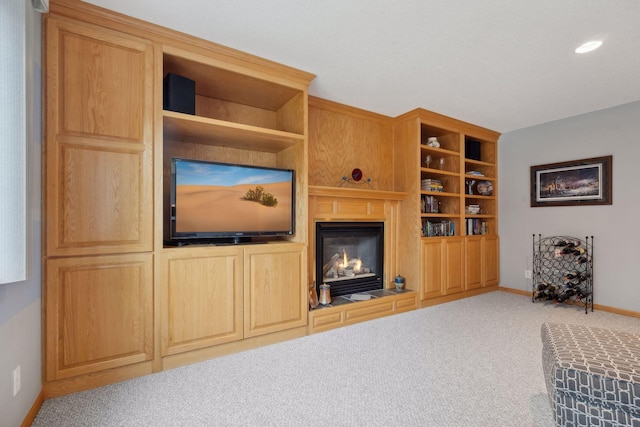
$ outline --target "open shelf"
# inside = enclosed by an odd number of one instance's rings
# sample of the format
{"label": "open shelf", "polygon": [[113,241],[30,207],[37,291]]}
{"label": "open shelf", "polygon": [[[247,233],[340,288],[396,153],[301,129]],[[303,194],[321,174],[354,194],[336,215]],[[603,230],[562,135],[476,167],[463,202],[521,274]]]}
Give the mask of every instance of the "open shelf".
{"label": "open shelf", "polygon": [[220,120],[169,111],[164,110],[163,115],[165,138],[208,145],[212,145],[257,151],[276,153],[304,141],[304,135],[297,134]]}
{"label": "open shelf", "polygon": [[291,87],[248,75],[249,69],[231,71],[229,63],[221,66],[220,62],[208,57],[198,55],[191,52],[165,47],[163,62],[164,73],[174,73],[188,78],[196,82],[196,95],[216,99],[236,104],[246,105],[270,111],[277,111],[285,105],[302,91]]}
{"label": "open shelf", "polygon": [[474,160],[466,158],[465,161],[466,164],[471,165],[485,166],[494,167],[495,165],[494,163],[483,161]]}

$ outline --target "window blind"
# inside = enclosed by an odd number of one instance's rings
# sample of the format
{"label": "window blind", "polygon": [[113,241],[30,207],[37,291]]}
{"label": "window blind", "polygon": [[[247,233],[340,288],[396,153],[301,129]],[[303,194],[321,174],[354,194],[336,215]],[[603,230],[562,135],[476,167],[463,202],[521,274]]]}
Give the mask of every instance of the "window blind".
{"label": "window blind", "polygon": [[27,202],[26,125],[26,95],[25,50],[26,0],[0,0],[0,283],[8,283],[26,280],[27,276],[27,230],[26,226]]}

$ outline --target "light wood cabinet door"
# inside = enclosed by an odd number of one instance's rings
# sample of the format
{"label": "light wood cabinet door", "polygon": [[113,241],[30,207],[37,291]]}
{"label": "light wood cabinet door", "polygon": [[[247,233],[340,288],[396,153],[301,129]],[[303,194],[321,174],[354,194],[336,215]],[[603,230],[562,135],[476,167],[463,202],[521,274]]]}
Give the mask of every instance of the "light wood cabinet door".
{"label": "light wood cabinet door", "polygon": [[447,295],[463,291],[464,283],[465,261],[464,242],[463,238],[453,238],[449,237],[444,239],[444,248],[445,270],[444,293]]}
{"label": "light wood cabinet door", "polygon": [[152,250],[153,215],[152,183],[153,97],[153,50],[150,42],[104,28],[78,22],[48,18],[46,28],[46,139],[45,143],[46,181],[44,190],[46,209],[46,255],[50,256],[140,252]]}
{"label": "light wood cabinet door", "polygon": [[448,237],[439,239],[434,238],[424,239],[422,242],[422,272],[423,282],[422,299],[427,299],[434,298],[463,291],[464,282],[465,254],[463,238]]}
{"label": "light wood cabinet door", "polygon": [[465,246],[466,258],[466,272],[465,289],[470,290],[499,284],[499,255],[498,244],[499,240],[498,236],[492,235],[486,235],[482,236],[477,236],[467,237]]}
{"label": "light wood cabinet door", "polygon": [[483,253],[483,241],[481,237],[467,237],[465,246],[466,258],[465,290],[470,290],[482,287],[484,283],[482,275],[483,275],[482,257]]}
{"label": "light wood cabinet door", "polygon": [[244,334],[246,338],[306,325],[307,321],[308,301],[306,273],[306,250],[303,244],[269,244],[245,248],[244,265],[244,299],[245,303]]}
{"label": "light wood cabinet door", "polygon": [[151,360],[153,356],[152,254],[129,254],[125,255],[51,259],[46,262],[47,281],[44,290],[45,312],[45,374],[47,382]]}
{"label": "light wood cabinet door", "polygon": [[489,286],[498,285],[500,280],[499,271],[499,236],[494,235],[483,236],[483,286]]}
{"label": "light wood cabinet door", "polygon": [[242,250],[237,248],[200,248],[174,250],[162,255],[162,283],[160,289],[161,355],[165,356],[242,339]]}
{"label": "light wood cabinet door", "polygon": [[422,240],[422,278],[423,278],[421,299],[426,299],[438,297],[443,295],[443,285],[445,278],[445,263],[442,239],[431,239]]}

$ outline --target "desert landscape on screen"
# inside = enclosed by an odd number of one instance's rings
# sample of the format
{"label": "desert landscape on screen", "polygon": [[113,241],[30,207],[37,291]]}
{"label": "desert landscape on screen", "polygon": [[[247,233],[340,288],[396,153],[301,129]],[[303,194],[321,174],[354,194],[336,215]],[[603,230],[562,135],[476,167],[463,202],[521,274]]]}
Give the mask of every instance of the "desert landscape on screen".
{"label": "desert landscape on screen", "polygon": [[192,232],[285,231],[290,229],[291,203],[290,184],[286,182],[281,183],[261,184],[265,192],[273,194],[278,201],[277,206],[273,207],[264,206],[257,202],[243,199],[248,190],[256,188],[257,184],[247,184],[228,186],[178,185],[176,189],[176,232]]}

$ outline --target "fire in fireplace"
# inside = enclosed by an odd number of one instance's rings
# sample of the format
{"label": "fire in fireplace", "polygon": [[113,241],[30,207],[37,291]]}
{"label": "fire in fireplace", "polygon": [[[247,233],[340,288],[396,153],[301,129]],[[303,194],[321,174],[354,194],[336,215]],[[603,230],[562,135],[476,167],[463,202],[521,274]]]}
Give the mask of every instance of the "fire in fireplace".
{"label": "fire in fireplace", "polygon": [[316,286],[325,283],[330,285],[332,297],[383,288],[384,227],[384,222],[332,222],[316,222]]}

